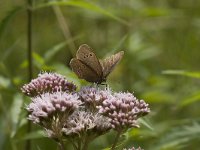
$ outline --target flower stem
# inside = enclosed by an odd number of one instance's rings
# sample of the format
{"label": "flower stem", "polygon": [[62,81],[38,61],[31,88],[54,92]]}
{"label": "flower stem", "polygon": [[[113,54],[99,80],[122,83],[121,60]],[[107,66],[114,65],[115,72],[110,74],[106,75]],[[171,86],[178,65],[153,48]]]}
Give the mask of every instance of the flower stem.
{"label": "flower stem", "polygon": [[60,140],[59,145],[60,150],[65,150],[65,148],[64,144],[62,140]]}
{"label": "flower stem", "polygon": [[78,147],[73,140],[74,139],[70,140],[72,139],[68,139],[68,140],[72,145],[74,149],[74,150],[78,150]]}
{"label": "flower stem", "polygon": [[33,63],[32,56],[32,12],[33,0],[28,0],[28,4],[27,13],[28,17],[27,15],[28,19],[27,17],[27,42],[28,58],[28,69],[29,77],[29,81],[31,81],[33,74],[33,65],[32,61]]}
{"label": "flower stem", "polygon": [[[33,75],[32,54],[32,10],[33,0],[27,0],[27,8],[28,6],[27,11],[27,48],[28,56],[27,54],[28,60],[28,73],[29,75],[28,80],[31,81]],[[27,150],[31,150],[31,141],[30,139],[26,141],[25,148]],[[31,121],[28,121],[27,134],[31,132]]]}
{"label": "flower stem", "polygon": [[77,150],[81,150],[81,140],[78,140],[77,144],[78,142],[78,146]]}
{"label": "flower stem", "polygon": [[82,150],[87,150],[88,148],[89,139],[86,134],[85,138],[84,143]]}
{"label": "flower stem", "polygon": [[114,150],[116,146],[118,141],[121,134],[121,131],[117,131],[117,135],[116,136],[113,144],[111,148],[111,150]]}

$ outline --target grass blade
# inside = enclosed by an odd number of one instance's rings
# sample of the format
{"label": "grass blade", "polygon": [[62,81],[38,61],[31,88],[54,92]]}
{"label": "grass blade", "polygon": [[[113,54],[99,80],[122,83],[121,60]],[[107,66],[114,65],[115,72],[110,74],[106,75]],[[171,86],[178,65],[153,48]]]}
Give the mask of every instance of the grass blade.
{"label": "grass blade", "polygon": [[72,0],[70,1],[56,1],[50,2],[40,5],[37,7],[36,8],[36,9],[45,7],[58,5],[61,6],[71,6],[78,7],[93,11],[100,14],[104,15],[113,19],[125,25],[129,26],[129,23],[123,19],[113,14],[105,9],[102,8],[92,3],[90,3],[85,1],[75,0],[77,1]]}
{"label": "grass blade", "polygon": [[200,72],[192,72],[181,70],[165,70],[167,71],[163,71],[162,73],[168,75],[178,75],[190,77],[195,78],[200,78]]}

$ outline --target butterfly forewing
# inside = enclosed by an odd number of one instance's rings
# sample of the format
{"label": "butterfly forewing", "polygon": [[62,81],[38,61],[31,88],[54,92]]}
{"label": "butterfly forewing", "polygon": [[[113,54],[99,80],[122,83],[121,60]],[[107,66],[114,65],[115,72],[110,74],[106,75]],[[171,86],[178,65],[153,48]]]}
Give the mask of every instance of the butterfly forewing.
{"label": "butterfly forewing", "polygon": [[103,72],[103,78],[106,79],[106,78],[114,68],[119,62],[122,58],[124,54],[124,51],[121,51],[117,53],[113,55],[112,55],[101,61],[101,64]]}
{"label": "butterfly forewing", "polygon": [[72,69],[80,79],[84,79],[89,82],[95,82],[97,83],[101,80],[93,70],[79,60],[75,58],[73,58],[70,62],[70,66]]}
{"label": "butterfly forewing", "polygon": [[82,44],[79,48],[76,54],[77,59],[78,59],[92,70],[97,74],[97,78],[101,78],[103,74],[102,69],[102,67],[98,59],[94,53],[93,53],[91,48],[86,44]]}

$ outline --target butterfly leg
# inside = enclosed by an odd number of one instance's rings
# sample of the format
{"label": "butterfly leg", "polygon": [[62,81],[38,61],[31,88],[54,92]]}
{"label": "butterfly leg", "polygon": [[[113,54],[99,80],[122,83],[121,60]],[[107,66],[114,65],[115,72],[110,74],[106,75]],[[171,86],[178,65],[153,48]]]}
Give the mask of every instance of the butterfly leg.
{"label": "butterfly leg", "polygon": [[99,85],[105,85],[105,89],[108,90],[108,84],[106,83],[102,83]]}

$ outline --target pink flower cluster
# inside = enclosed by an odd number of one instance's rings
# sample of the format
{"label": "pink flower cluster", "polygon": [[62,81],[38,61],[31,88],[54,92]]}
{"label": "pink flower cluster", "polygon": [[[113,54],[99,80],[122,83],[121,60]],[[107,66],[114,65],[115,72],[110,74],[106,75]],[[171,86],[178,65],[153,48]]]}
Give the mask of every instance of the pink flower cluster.
{"label": "pink flower cluster", "polygon": [[129,93],[114,93],[112,97],[103,101],[102,105],[98,106],[99,112],[101,114],[107,117],[108,117],[113,129],[118,130],[131,128],[129,127],[139,127],[137,120],[138,118],[147,114],[151,111],[150,110],[147,103],[144,102],[144,100],[140,100],[136,99],[133,94]]}
{"label": "pink flower cluster", "polygon": [[62,130],[66,136],[70,136],[77,135],[80,137],[84,136],[85,133],[88,132],[94,137],[95,137],[104,133],[109,130],[111,126],[110,125],[109,121],[103,116],[99,114],[94,114],[91,112],[82,111],[78,111],[69,117],[65,125]]}
{"label": "pink flower cluster", "polygon": [[78,93],[82,102],[84,103],[85,107],[91,111],[96,111],[97,109],[96,107],[102,104],[102,102],[106,100],[106,99],[110,99],[112,97],[111,92],[110,90],[103,90],[99,88],[91,87],[89,87],[85,86],[87,87],[82,87],[80,91]]}
{"label": "pink flower cluster", "polygon": [[[151,111],[147,103],[143,100],[139,100],[131,93],[123,93],[121,92],[117,93],[113,92],[109,89],[101,89],[98,87],[82,87],[80,91],[76,92],[76,87],[73,83],[66,80],[64,76],[54,73],[42,73],[44,74],[39,74],[37,78],[32,80],[29,84],[25,84],[21,89],[23,93],[31,98],[31,102],[26,108],[29,114],[28,119],[41,126],[45,129],[48,136],[56,140],[61,139],[64,137],[67,138],[77,139],[81,140],[83,137],[87,137],[91,139],[96,138],[96,137],[105,133],[111,129],[113,129],[118,132],[125,131],[129,128],[134,127],[139,127],[137,120],[141,117],[146,115]],[[143,150],[139,149],[131,148],[130,150]]]}
{"label": "pink flower cluster", "polygon": [[59,91],[68,92],[72,92],[76,90],[76,85],[71,82],[67,81],[64,76],[61,75],[56,73],[41,73],[43,74],[39,74],[37,78],[32,80],[29,84],[25,84],[21,89],[24,94],[30,97],[34,97],[47,92],[51,92],[50,93]]}
{"label": "pink flower cluster", "polygon": [[54,115],[57,116],[65,116],[67,120],[67,116],[71,115],[79,106],[81,103],[77,94],[70,94],[59,91],[58,92],[52,93],[45,93],[39,96],[32,98],[31,97],[32,102],[26,108],[29,113],[28,119],[33,121],[34,123],[43,124],[43,122],[51,119]]}

